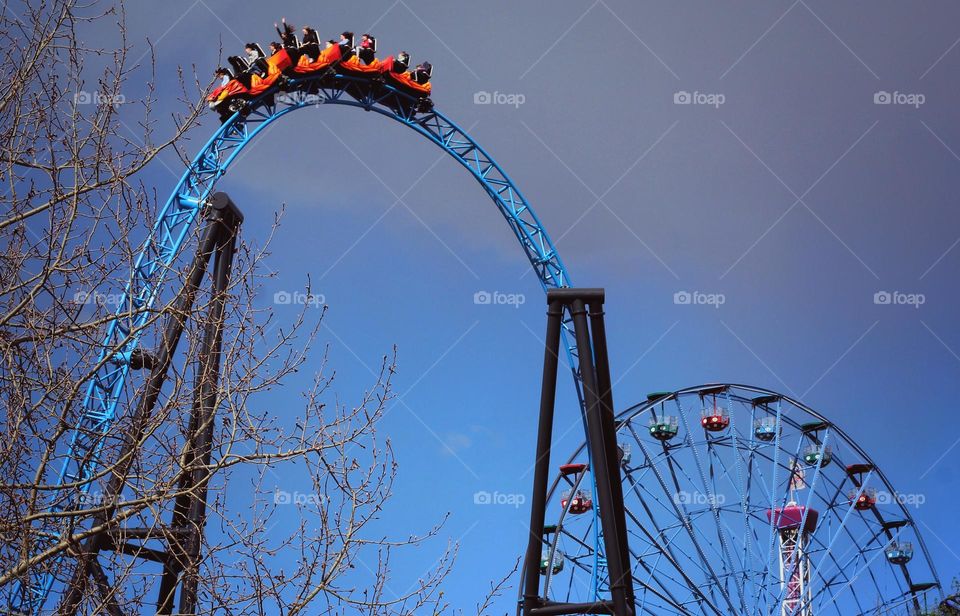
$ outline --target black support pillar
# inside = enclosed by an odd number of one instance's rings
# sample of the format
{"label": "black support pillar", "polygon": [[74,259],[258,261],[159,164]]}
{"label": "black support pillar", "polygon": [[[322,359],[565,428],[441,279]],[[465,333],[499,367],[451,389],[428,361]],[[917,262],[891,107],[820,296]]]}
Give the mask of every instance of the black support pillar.
{"label": "black support pillar", "polygon": [[[618,616],[633,616],[635,606],[622,490],[619,467],[609,365],[603,316],[604,293],[602,289],[556,289],[548,291],[547,327],[529,536],[523,570],[523,587],[521,607],[523,616],[538,616],[572,614],[614,614]],[[610,598],[579,604],[552,602],[540,592],[539,565],[544,533],[548,481],[550,473],[550,457],[561,333],[565,311],[571,317],[579,355],[579,369],[583,387],[583,400],[591,467],[596,485],[598,507],[609,581]]]}
{"label": "black support pillar", "polygon": [[[57,613],[66,616],[78,614],[90,580],[100,594],[104,610],[111,616],[124,616],[119,605],[123,593],[109,578],[98,558],[100,551],[113,551],[164,564],[165,572],[161,587],[168,582],[167,570],[173,569],[172,588],[160,593],[157,613],[168,613],[178,581],[177,575],[185,569],[195,572],[205,516],[207,477],[193,468],[181,475],[180,488],[189,490],[189,515],[179,520],[176,514],[179,501],[175,504],[174,524],[149,528],[126,528],[110,523],[116,513],[142,438],[155,409],[189,316],[194,312],[196,297],[208,269],[208,263],[213,260],[212,302],[208,313],[200,352],[194,404],[187,446],[191,465],[208,464],[212,447],[212,432],[220,365],[219,351],[222,339],[224,307],[242,214],[225,193],[216,193],[205,208],[206,224],[183,287],[170,313],[158,348],[154,354],[136,350],[130,356],[116,359],[129,362],[131,370],[150,369],[145,387],[131,418],[131,423],[104,491],[106,507],[93,517],[92,527],[103,529],[87,538],[77,550],[77,562]],[[192,584],[181,592],[181,614],[195,613],[196,582],[194,578]],[[166,550],[147,548],[142,542],[160,539],[168,546]]]}

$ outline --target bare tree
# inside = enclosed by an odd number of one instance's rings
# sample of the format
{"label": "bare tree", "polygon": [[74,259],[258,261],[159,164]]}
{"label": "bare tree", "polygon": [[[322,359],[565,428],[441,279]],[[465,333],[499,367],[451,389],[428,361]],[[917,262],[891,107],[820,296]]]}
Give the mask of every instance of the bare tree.
{"label": "bare tree", "polygon": [[[157,210],[155,195],[141,180],[141,172],[167,149],[177,152],[198,120],[207,84],[180,73],[182,111],[161,124],[154,111],[153,63],[131,64],[122,2],[82,4],[69,0],[27,0],[0,8],[0,53],[7,70],[0,78],[0,121],[3,143],[0,221],[0,395],[4,436],[0,441],[0,585],[5,602],[10,589],[40,570],[56,576],[47,610],[69,611],[64,591],[75,589],[80,613],[145,612],[157,602],[162,567],[149,561],[159,548],[135,537],[129,529],[148,529],[163,537],[179,497],[205,500],[207,522],[198,560],[181,574],[196,580],[202,613],[236,614],[357,612],[375,614],[450,611],[440,587],[452,566],[457,546],[447,545],[433,567],[400,594],[389,590],[392,555],[437,535],[443,521],[417,535],[394,538],[375,532],[373,522],[383,514],[398,470],[389,441],[376,428],[392,395],[393,355],[384,356],[378,378],[350,404],[335,395],[326,350],[312,351],[323,312],[306,305],[292,323],[280,323],[273,311],[254,308],[266,251],[241,242],[230,286],[226,289],[221,378],[216,383],[217,414],[204,425],[191,425],[189,409],[197,395],[196,357],[205,335],[203,317],[218,295],[203,291],[190,312],[179,310],[190,265],[179,263],[167,277],[170,288],[149,309],[118,305],[121,289]],[[104,329],[117,311],[150,310],[141,346],[155,349],[165,323],[180,322],[186,331],[156,405],[143,418],[121,413],[104,440],[101,461],[88,493],[64,511],[49,510],[87,383],[95,372]],[[264,402],[285,378],[309,364],[316,374],[295,422],[284,421]],[[304,499],[282,494],[270,485],[277,473],[302,477],[310,487]],[[130,409],[145,396],[146,380],[136,375],[127,382],[120,408]],[[190,449],[196,430],[212,430],[214,446],[207,459]],[[131,75],[149,75],[145,98],[126,96]],[[90,47],[84,34],[107,25],[116,38]],[[504,589],[505,577],[476,608],[483,613]],[[108,536],[111,549],[90,553],[91,539]],[[184,487],[183,477],[199,473],[201,481]]]}
{"label": "bare tree", "polygon": [[960,615],[960,578],[954,578],[951,583],[948,589],[945,590],[946,597],[937,605],[925,607],[914,613],[914,616],[956,616]]}

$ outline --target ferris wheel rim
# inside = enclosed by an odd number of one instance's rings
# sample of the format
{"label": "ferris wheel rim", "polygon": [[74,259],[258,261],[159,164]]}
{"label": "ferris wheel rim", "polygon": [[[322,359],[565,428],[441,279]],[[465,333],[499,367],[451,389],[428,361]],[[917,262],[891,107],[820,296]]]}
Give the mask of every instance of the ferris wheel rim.
{"label": "ferris wheel rim", "polygon": [[[832,434],[850,447],[851,451],[872,467],[872,477],[880,481],[891,494],[897,494],[891,482],[864,449],[834,422],[820,412],[788,395],[762,387],[737,383],[713,382],[654,394],[648,399],[628,407],[616,414],[618,436],[624,427],[639,416],[660,404],[684,396],[724,392],[735,390],[744,393],[754,394],[758,397],[769,396],[785,402],[808,414],[826,425]],[[937,571],[916,521],[901,499],[893,499],[903,520],[912,531],[911,539],[917,543],[927,569],[934,579],[933,586],[914,590],[914,584],[910,582],[905,593],[891,600],[905,604],[920,597],[929,590],[942,587]],[[559,473],[554,478],[548,489],[548,502],[552,502],[563,478]],[[566,460],[566,464],[572,464],[585,453],[587,444],[583,441]],[[750,403],[753,398],[742,395],[733,397],[738,403]],[[780,416],[798,430],[803,426],[791,418]],[[834,556],[827,550],[834,563],[839,564]],[[904,570],[904,580],[909,581],[909,577]],[[929,584],[917,584],[918,588]]]}

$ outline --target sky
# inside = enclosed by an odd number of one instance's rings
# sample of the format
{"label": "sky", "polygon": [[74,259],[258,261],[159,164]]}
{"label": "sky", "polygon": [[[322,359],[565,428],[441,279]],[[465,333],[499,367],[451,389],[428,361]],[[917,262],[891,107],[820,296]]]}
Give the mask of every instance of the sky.
{"label": "sky", "polygon": [[[326,39],[345,29],[377,34],[381,52],[403,49],[434,64],[433,102],[485,147],[521,188],[556,243],[575,285],[605,288],[615,405],[623,410],[652,392],[723,381],[761,386],[795,397],[836,422],[869,453],[899,491],[926,495],[914,514],[943,581],[960,574],[960,536],[954,520],[960,486],[960,443],[952,390],[960,373],[959,295],[953,282],[960,264],[960,214],[954,204],[960,176],[960,127],[955,76],[960,67],[960,8],[953,2],[774,0],[763,2],[633,2],[622,0],[467,3],[431,0],[339,3],[174,1],[126,6],[133,57],[155,50],[159,129],[177,104],[177,66],[207,78],[225,53],[237,53],[248,39],[266,44],[279,17],[316,27]],[[384,515],[385,528],[401,536],[425,530],[450,512],[439,539],[418,549],[407,572],[430,566],[448,539],[460,543],[458,563],[446,586],[452,605],[469,608],[523,551],[529,513],[525,505],[476,505],[476,492],[529,496],[545,325],[543,292],[508,228],[480,187],[455,161],[399,124],[349,108],[303,109],[270,127],[218,185],[245,211],[244,240],[262,247],[275,212],[286,207],[280,232],[265,263],[277,275],[265,282],[259,302],[290,322],[297,308],[274,303],[274,294],[311,288],[329,305],[320,340],[330,345],[338,393],[356,401],[383,355],[398,346],[397,394],[383,422],[400,464],[395,496]],[[572,383],[561,373],[554,451],[563,460],[583,439]],[[148,168],[142,179],[163,198],[172,189],[184,165],[169,151]],[[259,403],[294,413],[306,375]],[[210,113],[184,146],[196,152],[218,125]],[[477,292],[515,294],[513,305],[477,304]],[[146,66],[131,74],[129,99],[142,95],[149,73]],[[514,606],[516,582],[497,606],[501,613]],[[293,492],[301,486],[278,480],[277,489]],[[109,41],[115,31],[91,32]]]}

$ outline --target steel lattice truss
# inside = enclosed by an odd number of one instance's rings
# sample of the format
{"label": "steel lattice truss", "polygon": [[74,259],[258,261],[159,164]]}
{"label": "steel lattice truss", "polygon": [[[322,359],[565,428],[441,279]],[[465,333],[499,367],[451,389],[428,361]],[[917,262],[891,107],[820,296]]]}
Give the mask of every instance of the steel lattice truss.
{"label": "steel lattice truss", "polygon": [[[165,281],[215,185],[246,145],[270,124],[290,112],[307,107],[333,104],[349,106],[379,113],[409,127],[444,150],[471,173],[495,204],[524,250],[544,289],[570,286],[569,275],[552,242],[527,200],[497,162],[462,129],[437,110],[418,114],[416,99],[385,84],[338,74],[288,80],[281,91],[273,89],[232,115],[215,133],[196,156],[166,202],[138,256],[118,308],[107,329],[67,452],[47,509],[52,513],[82,509],[82,500],[96,480],[104,438],[122,411],[120,400],[130,369],[130,361],[151,318],[151,310]],[[26,583],[14,582],[6,603],[14,613],[35,614],[41,611],[65,557],[61,554],[48,557],[44,554],[66,533],[80,531],[72,519],[61,519],[42,528],[45,539],[31,546],[30,557],[42,562],[29,570]],[[568,314],[564,321],[564,340],[579,397],[580,393],[579,361]]]}

